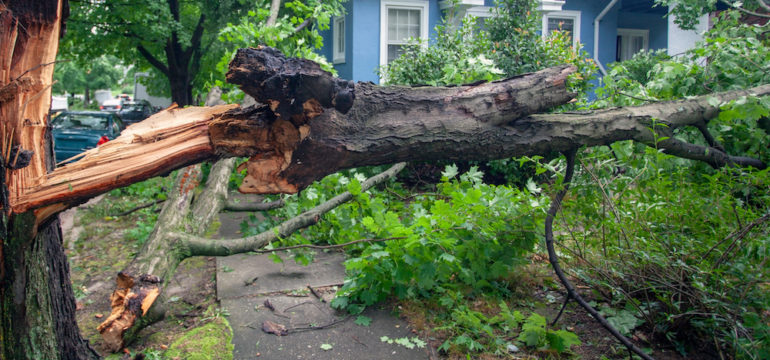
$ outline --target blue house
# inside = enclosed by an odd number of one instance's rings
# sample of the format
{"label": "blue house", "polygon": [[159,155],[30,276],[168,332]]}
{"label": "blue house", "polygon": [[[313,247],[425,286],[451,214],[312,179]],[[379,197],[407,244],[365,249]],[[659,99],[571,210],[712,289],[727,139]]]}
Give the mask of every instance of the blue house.
{"label": "blue house", "polygon": [[[638,51],[652,49],[667,49],[670,55],[678,54],[692,47],[708,24],[707,16],[701,20],[700,28],[694,31],[684,31],[675,25],[672,18],[666,16],[668,8],[654,6],[654,0],[541,0],[537,10],[542,12],[542,32],[546,34],[559,28],[571,31],[574,43],[580,42],[597,63],[603,73],[606,64],[631,58]],[[434,29],[450,6],[451,1],[441,0],[349,0],[346,4],[346,15],[334,18],[329,30],[322,32],[325,46],[320,52],[333,63],[340,77],[357,81],[380,82],[375,70],[400,55],[401,47],[409,37],[429,39],[435,35]],[[489,11],[494,5],[494,0],[460,0],[457,13],[477,16],[481,21],[494,15]]]}

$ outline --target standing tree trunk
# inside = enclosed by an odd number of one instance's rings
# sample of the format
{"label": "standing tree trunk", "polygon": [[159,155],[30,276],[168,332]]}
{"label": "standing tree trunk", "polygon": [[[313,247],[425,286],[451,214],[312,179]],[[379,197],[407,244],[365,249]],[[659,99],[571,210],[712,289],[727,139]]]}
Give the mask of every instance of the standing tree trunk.
{"label": "standing tree trunk", "polygon": [[[173,102],[181,106],[193,105],[192,88],[192,78],[198,71],[202,54],[201,49],[201,43],[206,19],[205,15],[201,14],[193,31],[192,36],[186,48],[182,48],[182,42],[177,31],[172,28],[171,33],[164,47],[165,63],[161,61],[141,45],[137,46],[138,52],[154,67],[166,76],[169,82]],[[180,5],[178,0],[167,0],[167,4],[174,21],[180,22]]]}
{"label": "standing tree trunk", "polygon": [[46,0],[36,1],[14,0],[0,5],[0,107],[0,133],[2,137],[0,163],[2,219],[0,223],[1,250],[0,255],[0,359],[88,359],[99,357],[81,337],[75,321],[75,303],[69,277],[68,263],[63,252],[61,231],[58,218],[52,218],[39,225],[34,211],[12,214],[7,194],[19,194],[24,187],[33,186],[33,181],[53,168],[48,124],[53,68],[62,23],[68,14],[68,7],[60,0]]}
{"label": "standing tree trunk", "polygon": [[84,107],[87,108],[90,104],[90,88],[88,82],[85,82],[84,89]]}

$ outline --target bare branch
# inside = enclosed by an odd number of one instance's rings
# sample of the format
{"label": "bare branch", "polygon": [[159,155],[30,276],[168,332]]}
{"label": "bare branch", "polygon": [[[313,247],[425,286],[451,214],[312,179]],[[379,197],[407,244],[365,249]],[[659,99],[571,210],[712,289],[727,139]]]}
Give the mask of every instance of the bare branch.
{"label": "bare branch", "polygon": [[281,2],[281,0],[272,0],[271,5],[270,11],[270,15],[266,23],[266,26],[272,26],[276,23],[279,13]]}
{"label": "bare branch", "polygon": [[314,21],[314,18],[312,17],[308,17],[308,18],[303,21],[303,22],[294,29],[294,34],[298,33],[305,28]]}
{"label": "bare branch", "polygon": [[259,202],[236,202],[229,198],[224,207],[224,209],[228,211],[243,212],[247,212],[266,211],[282,207],[284,203],[283,199],[281,199],[265,203]]}
{"label": "bare branch", "polygon": [[[254,236],[236,239],[208,239],[186,234],[174,233],[167,236],[181,240],[189,250],[190,256],[224,256],[252,251],[256,251],[270,243],[282,237],[286,237],[299,230],[317,223],[322,215],[353,198],[352,194],[346,191],[312,209],[284,222],[273,228]],[[405,163],[399,163],[385,171],[368,179],[361,184],[362,192],[393,177],[405,167]]]}

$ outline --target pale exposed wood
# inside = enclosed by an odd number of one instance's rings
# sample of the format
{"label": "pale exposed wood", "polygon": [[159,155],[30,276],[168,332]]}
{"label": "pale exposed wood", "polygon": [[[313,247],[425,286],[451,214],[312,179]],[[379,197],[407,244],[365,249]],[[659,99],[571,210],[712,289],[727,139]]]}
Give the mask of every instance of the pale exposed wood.
{"label": "pale exposed wood", "polygon": [[154,276],[141,276],[137,277],[121,272],[118,276],[118,288],[111,294],[111,306],[112,310],[110,316],[101,324],[97,327],[105,341],[105,346],[109,350],[114,352],[123,348],[123,334],[132,327],[138,317],[145,315],[152,305],[160,293],[159,284],[160,280]]}
{"label": "pale exposed wood", "polygon": [[1,0],[0,5],[0,209],[0,307],[0,359],[95,359],[99,357],[81,337],[75,321],[75,302],[69,276],[67,260],[61,245],[61,230],[57,219],[38,225],[34,213],[10,213],[11,206],[6,190],[14,197],[31,184],[33,179],[44,175],[52,166],[49,159],[47,126],[53,71],[62,25],[66,17],[66,0]]}
{"label": "pale exposed wood", "polygon": [[34,183],[27,187],[25,193],[11,198],[14,210],[18,212],[48,204],[60,202],[66,203],[72,200],[81,201],[107,191],[165,173],[185,165],[199,162],[212,156],[212,149],[208,134],[208,124],[214,116],[236,107],[238,105],[221,105],[212,107],[169,108],[142,122],[130,126],[117,138],[97,148],[89,150],[77,161],[59,168],[50,174],[37,177]]}

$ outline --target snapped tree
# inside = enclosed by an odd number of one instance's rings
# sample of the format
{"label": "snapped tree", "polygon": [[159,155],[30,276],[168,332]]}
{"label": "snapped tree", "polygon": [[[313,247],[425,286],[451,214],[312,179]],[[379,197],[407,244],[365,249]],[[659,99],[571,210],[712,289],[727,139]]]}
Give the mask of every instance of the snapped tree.
{"label": "snapped tree", "polygon": [[[674,129],[705,124],[720,113],[712,98],[722,101],[748,96],[767,95],[770,85],[680,101],[573,114],[535,114],[573,99],[564,84],[573,68],[558,67],[493,83],[443,88],[384,87],[335,79],[311,61],[286,58],[271,48],[241,49],[229,67],[228,80],[265,105],[243,108],[233,105],[169,109],[128,130],[117,139],[86,153],[80,160],[46,174],[46,111],[52,70],[43,64],[53,61],[64,6],[59,0],[31,4],[17,2],[0,9],[3,39],[0,57],[4,72],[0,89],[2,114],[4,183],[10,194],[3,204],[2,303],[2,350],[5,358],[87,358],[96,356],[80,338],[73,320],[74,302],[60,242],[56,213],[103,192],[211,158],[248,156],[247,175],[240,190],[255,193],[296,192],[322,176],[344,168],[418,160],[483,160],[560,151],[568,153],[582,146],[599,146],[622,140],[635,140],[677,156],[704,161],[714,166],[766,166],[759,160],[727,154],[717,145],[694,145],[672,137]],[[152,310],[162,292],[163,283],[182,256],[213,254],[220,255],[254,250],[261,245],[256,239],[242,239],[229,242],[199,238],[200,231],[181,220],[171,234],[178,237],[179,251],[163,254],[144,253],[118,277],[111,318],[118,345],[126,332]],[[180,174],[180,196],[169,200],[182,204],[190,200],[181,180],[196,178],[192,167]],[[230,165],[222,162],[222,173]]]}

